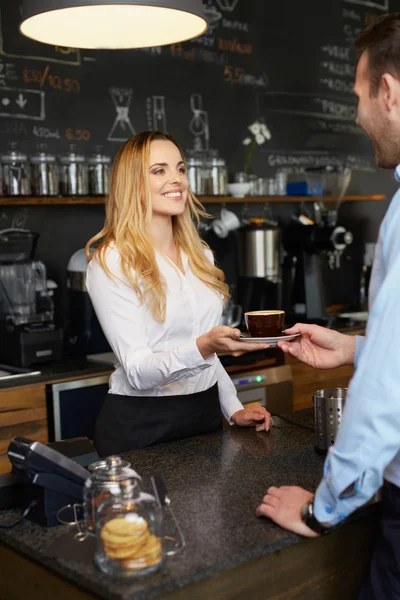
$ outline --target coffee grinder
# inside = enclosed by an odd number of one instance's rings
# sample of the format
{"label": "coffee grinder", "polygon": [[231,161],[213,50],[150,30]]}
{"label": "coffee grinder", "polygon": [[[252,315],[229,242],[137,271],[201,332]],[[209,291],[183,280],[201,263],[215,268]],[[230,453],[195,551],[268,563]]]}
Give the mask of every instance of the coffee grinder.
{"label": "coffee grinder", "polygon": [[257,310],[280,309],[281,304],[281,232],[275,222],[262,218],[251,218],[246,226],[242,227],[238,233],[238,300],[243,309],[243,315],[247,312]]}
{"label": "coffee grinder", "polygon": [[61,359],[63,348],[63,330],[55,325],[53,291],[47,279],[46,268],[42,262],[33,259],[39,234],[21,229],[5,229],[0,232],[0,362],[21,367]]}
{"label": "coffee grinder", "polygon": [[313,220],[303,215],[293,217],[291,222],[283,231],[283,245],[286,253],[283,262],[283,305],[288,321],[304,320],[315,322],[329,320],[326,310],[325,289],[323,278],[323,271],[327,264],[331,270],[340,268],[342,253],[353,240],[353,234],[337,223],[338,210],[351,179],[351,170],[345,167],[329,166],[306,169],[305,175],[310,193],[316,197]]}

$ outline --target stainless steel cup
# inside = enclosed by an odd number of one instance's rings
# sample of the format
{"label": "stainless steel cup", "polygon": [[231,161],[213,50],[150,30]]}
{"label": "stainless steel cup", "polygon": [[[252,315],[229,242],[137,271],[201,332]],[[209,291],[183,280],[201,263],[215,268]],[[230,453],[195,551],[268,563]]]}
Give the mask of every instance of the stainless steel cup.
{"label": "stainless steel cup", "polygon": [[329,449],[334,443],[337,433],[339,429],[347,393],[347,388],[330,388],[319,390],[313,394],[313,399],[314,403],[315,431],[316,440],[315,447],[316,452],[320,454],[326,454]]}

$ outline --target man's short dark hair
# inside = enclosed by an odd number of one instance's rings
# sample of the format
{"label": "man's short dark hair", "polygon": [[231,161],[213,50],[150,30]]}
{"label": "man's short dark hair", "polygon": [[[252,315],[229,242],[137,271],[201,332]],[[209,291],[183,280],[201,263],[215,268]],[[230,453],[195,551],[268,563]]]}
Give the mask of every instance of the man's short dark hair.
{"label": "man's short dark hair", "polygon": [[381,16],[371,25],[356,38],[354,45],[356,52],[359,58],[366,50],[368,57],[368,67],[370,75],[370,92],[371,96],[377,96],[379,90],[381,78],[384,73],[389,73],[400,80],[400,13],[389,13]]}

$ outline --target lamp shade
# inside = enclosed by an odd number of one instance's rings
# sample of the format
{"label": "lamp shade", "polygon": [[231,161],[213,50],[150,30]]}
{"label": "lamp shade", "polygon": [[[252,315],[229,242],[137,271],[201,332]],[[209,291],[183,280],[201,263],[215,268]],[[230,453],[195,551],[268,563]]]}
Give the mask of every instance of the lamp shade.
{"label": "lamp shade", "polygon": [[207,24],[204,16],[202,0],[22,0],[22,21],[20,27],[21,33],[37,41],[54,45],[76,48],[99,49],[120,49],[158,46],[180,42],[199,36],[207,30]]}

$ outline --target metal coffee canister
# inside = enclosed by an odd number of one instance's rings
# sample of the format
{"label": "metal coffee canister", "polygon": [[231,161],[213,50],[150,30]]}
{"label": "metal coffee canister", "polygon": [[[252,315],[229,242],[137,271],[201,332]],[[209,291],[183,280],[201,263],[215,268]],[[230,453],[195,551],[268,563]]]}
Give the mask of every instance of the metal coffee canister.
{"label": "metal coffee canister", "polygon": [[38,153],[30,157],[32,184],[32,190],[34,195],[39,196],[57,196],[59,193],[59,169],[55,155],[49,154],[45,152],[45,145],[42,145]]}
{"label": "metal coffee canister", "polygon": [[76,153],[74,145],[70,145],[70,152],[60,155],[60,191],[62,196],[85,196],[89,194],[88,179],[88,166],[84,156]]}
{"label": "metal coffee canister", "polygon": [[270,225],[262,218],[251,218],[247,226],[242,228],[240,232],[243,249],[243,255],[240,261],[239,268],[239,275],[244,277],[259,278],[265,279],[274,283],[278,282],[280,278],[280,229]]}
{"label": "metal coffee canister", "polygon": [[329,388],[320,390],[314,393],[313,397],[314,405],[315,427],[315,449],[318,454],[326,454],[329,449],[334,443],[337,433],[339,429],[347,393],[347,388]]}
{"label": "metal coffee canister", "polygon": [[18,149],[18,144],[14,142],[10,144],[11,150],[1,156],[3,185],[3,192],[5,196],[27,196],[31,194],[31,182],[30,167],[27,155],[22,153]]}
{"label": "metal coffee canister", "polygon": [[98,196],[103,196],[109,194],[109,184],[111,169],[111,157],[101,153],[101,147],[96,147],[96,152],[88,157],[89,181],[89,191],[91,195]]}

